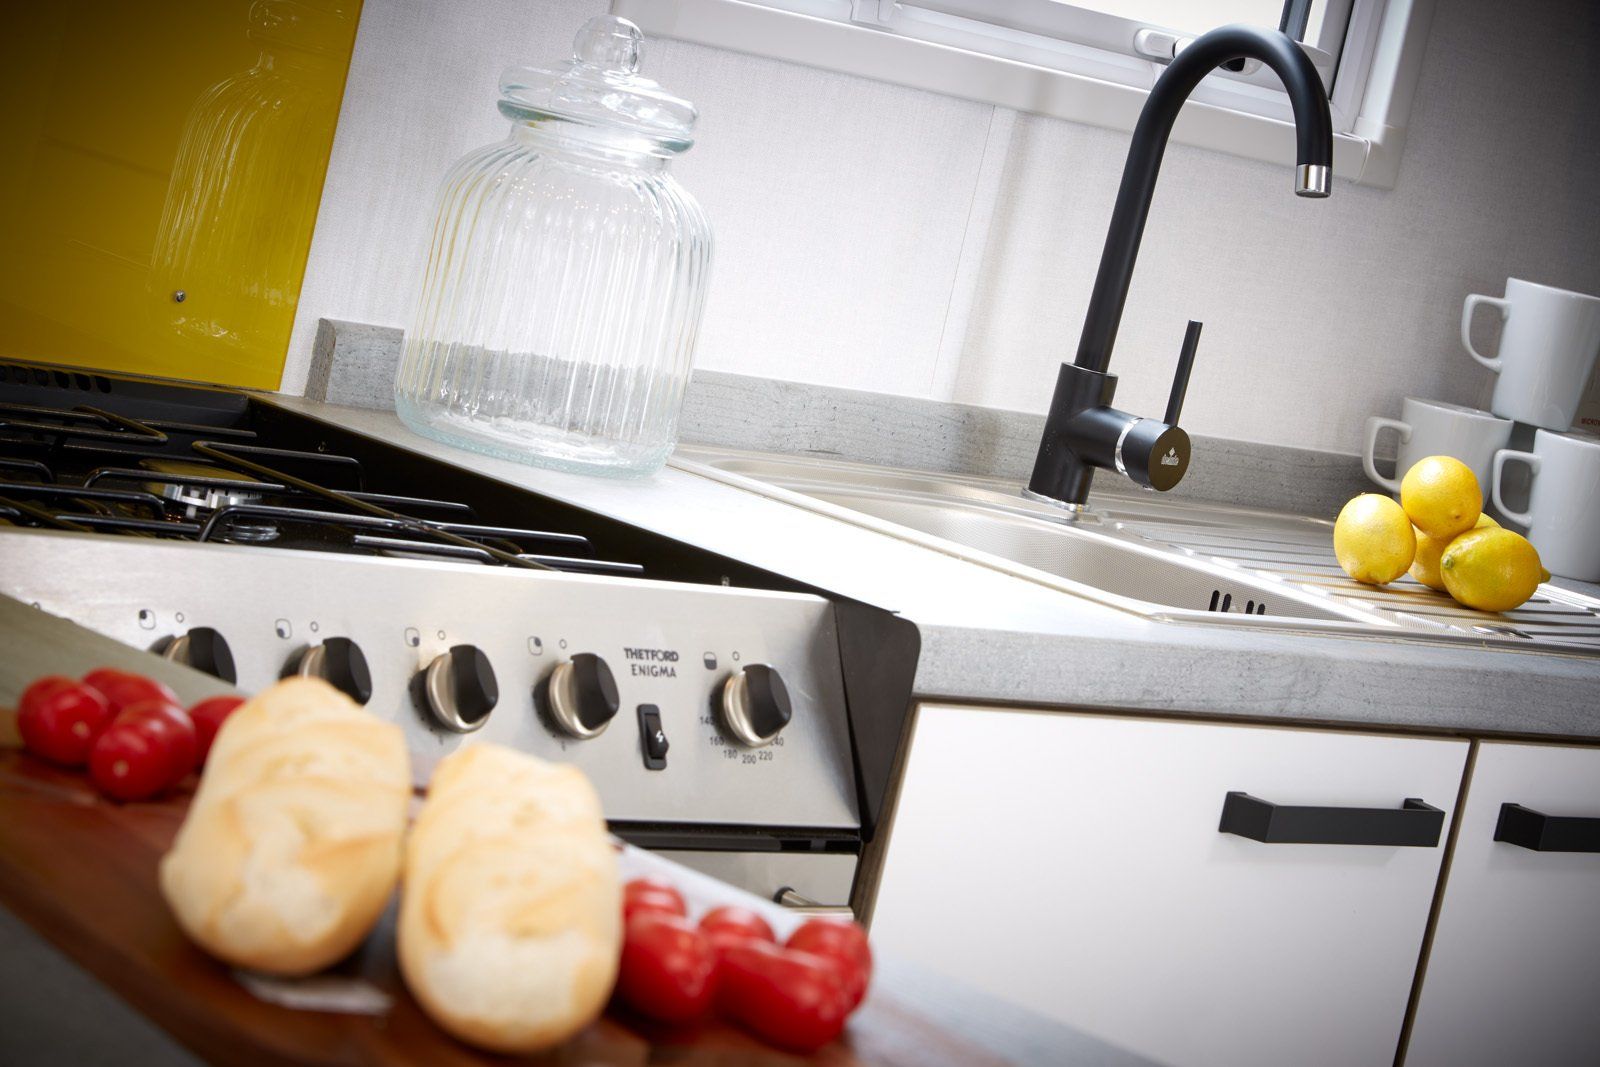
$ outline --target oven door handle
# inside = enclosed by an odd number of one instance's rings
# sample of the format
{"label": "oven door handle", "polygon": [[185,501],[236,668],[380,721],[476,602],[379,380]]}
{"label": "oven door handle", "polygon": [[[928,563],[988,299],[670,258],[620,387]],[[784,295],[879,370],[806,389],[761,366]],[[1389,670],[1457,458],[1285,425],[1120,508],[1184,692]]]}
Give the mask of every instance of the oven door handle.
{"label": "oven door handle", "polygon": [[853,911],[848,905],[827,905],[821,904],[802,895],[791,887],[786,886],[779,889],[774,895],[773,900],[790,911],[800,914],[847,918],[853,918]]}
{"label": "oven door handle", "polygon": [[1239,791],[1227,792],[1218,831],[1270,844],[1290,843],[1422,847],[1437,847],[1442,831],[1444,812],[1417,798],[1407,798],[1400,808],[1319,807],[1279,805]]}

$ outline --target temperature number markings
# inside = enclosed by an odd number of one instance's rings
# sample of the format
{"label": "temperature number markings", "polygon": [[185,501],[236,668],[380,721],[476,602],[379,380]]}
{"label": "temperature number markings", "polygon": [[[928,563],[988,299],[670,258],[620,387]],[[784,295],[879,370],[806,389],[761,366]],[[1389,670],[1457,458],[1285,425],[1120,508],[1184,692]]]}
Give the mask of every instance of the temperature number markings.
{"label": "temperature number markings", "polygon": [[752,765],[762,762],[772,762],[775,758],[773,750],[769,748],[763,748],[753,752],[740,750],[728,744],[720,738],[712,739],[712,744],[724,746],[722,750],[725,760],[737,760],[740,765]]}

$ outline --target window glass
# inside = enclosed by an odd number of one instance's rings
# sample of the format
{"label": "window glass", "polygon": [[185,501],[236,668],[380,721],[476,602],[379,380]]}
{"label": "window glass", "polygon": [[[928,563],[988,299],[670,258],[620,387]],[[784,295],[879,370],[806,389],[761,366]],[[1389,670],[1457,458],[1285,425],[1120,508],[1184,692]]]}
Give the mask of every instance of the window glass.
{"label": "window glass", "polygon": [[1144,23],[1196,34],[1230,23],[1244,23],[1275,28],[1279,26],[1284,7],[1282,0],[1048,0],[1057,6],[1082,8]]}

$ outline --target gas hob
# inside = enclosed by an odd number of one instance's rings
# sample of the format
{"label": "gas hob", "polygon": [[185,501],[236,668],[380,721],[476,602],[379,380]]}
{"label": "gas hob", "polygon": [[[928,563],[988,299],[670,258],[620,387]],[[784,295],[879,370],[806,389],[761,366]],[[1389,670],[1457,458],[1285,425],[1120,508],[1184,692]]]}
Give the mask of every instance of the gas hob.
{"label": "gas hob", "polygon": [[288,674],[318,675],[405,730],[420,785],[443,754],[484,739],[580,766],[594,781],[616,832],[760,892],[797,902],[843,905],[850,899],[859,855],[874,829],[915,670],[915,628],[883,611],[824,595],[737,562],[296,412],[241,392],[0,361],[0,593],[255,691]]}

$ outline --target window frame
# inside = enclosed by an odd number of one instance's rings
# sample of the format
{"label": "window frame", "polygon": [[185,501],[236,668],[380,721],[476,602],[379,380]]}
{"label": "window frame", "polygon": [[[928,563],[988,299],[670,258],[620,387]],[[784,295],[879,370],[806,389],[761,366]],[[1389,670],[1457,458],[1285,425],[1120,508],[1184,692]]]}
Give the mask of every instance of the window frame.
{"label": "window frame", "polygon": [[[612,11],[636,22],[647,33],[858,75],[1023,111],[1125,131],[1133,129],[1149,87],[1165,66],[1149,58],[1073,42],[1015,39],[996,34],[1008,54],[974,50],[975,37],[961,37],[958,10],[979,10],[976,0],[846,0],[611,0]],[[1348,0],[1346,30],[1333,73],[1330,104],[1335,130],[1335,178],[1392,189],[1435,0]],[[1173,129],[1173,141],[1263,160],[1292,164],[1294,139],[1287,98],[1270,70],[1238,75],[1221,71],[1198,86]],[[914,12],[918,37],[861,24],[859,12],[880,6],[891,19]],[[1143,24],[1094,12],[1070,12],[1093,17],[1098,33],[1124,37]],[[801,13],[807,7],[834,10],[833,18]],[[840,20],[837,11],[856,9],[857,21]],[[1026,15],[1033,0],[1008,0]],[[992,22],[997,0],[983,0]],[[941,17],[956,28],[942,34]]]}
{"label": "window frame", "polygon": [[[1157,41],[1192,40],[1196,32],[1074,6],[1071,0],[902,0],[886,5],[867,5],[868,11],[893,12],[893,18],[881,13],[875,21],[868,15],[864,24],[877,23],[893,29],[895,21],[908,24],[901,32],[918,37],[916,22],[929,23],[935,32],[920,37],[961,47],[961,36],[973,37],[973,28],[962,34],[960,25],[986,24],[1049,40],[1068,42],[1137,60],[1161,62],[1172,53],[1140,50],[1136,42],[1148,33]],[[1323,16],[1316,28],[1317,40],[1305,42],[1330,92],[1352,8],[1359,6],[1357,0],[1324,0]],[[837,8],[847,5],[849,0],[755,0],[765,5],[806,13],[808,8]],[[1261,71],[1259,63],[1252,63],[1253,73],[1218,73],[1219,78],[1259,85],[1281,92],[1281,88],[1270,71]],[[1145,77],[1134,83],[1149,87],[1151,70],[1144,68]],[[938,33],[940,15],[953,32]],[[1308,7],[1315,0],[1300,0]]]}

